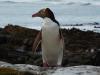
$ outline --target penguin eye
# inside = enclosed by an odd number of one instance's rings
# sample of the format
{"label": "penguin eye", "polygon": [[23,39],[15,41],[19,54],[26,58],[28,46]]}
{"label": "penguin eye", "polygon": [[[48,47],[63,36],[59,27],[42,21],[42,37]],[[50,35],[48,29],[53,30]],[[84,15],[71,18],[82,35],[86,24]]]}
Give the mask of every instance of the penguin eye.
{"label": "penguin eye", "polygon": [[43,9],[43,12],[47,11],[45,10],[47,9]]}
{"label": "penguin eye", "polygon": [[38,12],[41,14],[43,14],[45,12],[42,10]]}

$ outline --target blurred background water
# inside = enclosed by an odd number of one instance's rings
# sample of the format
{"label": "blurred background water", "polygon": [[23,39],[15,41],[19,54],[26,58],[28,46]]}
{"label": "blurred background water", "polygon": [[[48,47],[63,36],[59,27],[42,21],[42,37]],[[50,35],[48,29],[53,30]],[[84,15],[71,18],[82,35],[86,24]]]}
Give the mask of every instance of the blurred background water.
{"label": "blurred background water", "polygon": [[20,25],[25,27],[34,28],[40,28],[41,26],[42,19],[40,18],[32,18],[31,15],[35,13],[41,9],[43,8],[47,8],[47,7],[52,9],[55,15],[57,20],[59,21],[61,25],[72,24],[83,23],[87,23],[100,22],[100,1],[98,0],[83,0],[85,1],[77,0],[72,1],[74,0],[0,0],[0,27],[3,27],[8,24],[13,24]]}

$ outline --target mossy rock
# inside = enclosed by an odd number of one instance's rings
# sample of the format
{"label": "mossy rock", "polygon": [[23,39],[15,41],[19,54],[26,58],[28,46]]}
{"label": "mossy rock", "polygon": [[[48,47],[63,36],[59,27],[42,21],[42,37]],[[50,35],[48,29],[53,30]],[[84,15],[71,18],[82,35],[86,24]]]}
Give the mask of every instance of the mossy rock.
{"label": "mossy rock", "polygon": [[23,73],[11,68],[0,68],[0,75],[24,75],[24,73]]}

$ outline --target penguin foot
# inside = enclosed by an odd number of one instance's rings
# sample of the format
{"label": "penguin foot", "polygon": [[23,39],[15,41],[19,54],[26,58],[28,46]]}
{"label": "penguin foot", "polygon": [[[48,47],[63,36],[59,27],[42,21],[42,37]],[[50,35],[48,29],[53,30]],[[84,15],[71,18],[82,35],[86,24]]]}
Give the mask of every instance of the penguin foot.
{"label": "penguin foot", "polygon": [[43,67],[48,67],[50,66],[46,63],[43,63]]}
{"label": "penguin foot", "polygon": [[61,65],[50,65],[47,63],[43,63],[43,67],[61,67]]}

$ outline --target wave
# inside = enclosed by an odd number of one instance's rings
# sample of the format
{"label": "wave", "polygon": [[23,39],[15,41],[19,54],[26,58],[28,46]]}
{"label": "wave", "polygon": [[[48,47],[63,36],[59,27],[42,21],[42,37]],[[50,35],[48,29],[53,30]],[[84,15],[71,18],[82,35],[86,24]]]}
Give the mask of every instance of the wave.
{"label": "wave", "polygon": [[86,6],[93,5],[93,3],[87,3],[89,2],[85,3],[81,3],[81,6]]}
{"label": "wave", "polygon": [[33,1],[20,1],[16,0],[18,1],[0,1],[0,3],[21,3],[26,2],[24,3],[28,2],[28,3]]}
{"label": "wave", "polygon": [[86,2],[88,3],[82,3],[81,6],[88,6],[92,5],[96,6],[100,6],[100,2],[96,2],[92,3],[94,2],[90,3]]}
{"label": "wave", "polygon": [[91,5],[93,3],[84,3],[81,5],[86,6]]}
{"label": "wave", "polygon": [[42,2],[41,1],[41,0],[28,1],[20,1],[16,0],[18,1],[0,1],[0,3],[8,3],[12,4],[17,3],[35,3],[35,2],[44,3],[57,4],[61,4],[72,5],[77,3],[75,2],[65,2],[60,0],[56,1],[58,0],[50,0],[52,1],[48,0],[42,0]]}
{"label": "wave", "polygon": [[0,1],[0,3],[17,3],[14,1]]}
{"label": "wave", "polygon": [[37,2],[41,3],[41,1],[42,1],[43,4],[43,2],[46,3],[57,4],[61,4],[72,5],[77,4],[83,6],[95,5],[100,6],[100,2],[96,1],[95,2],[91,1],[89,2],[85,0],[86,1],[81,1],[77,0],[73,1],[73,0],[23,0],[24,1],[20,0],[11,1],[13,0],[8,0],[6,1],[0,1],[0,3],[10,3],[11,4],[18,3],[22,2],[20,3],[30,3],[34,2],[32,3]]}
{"label": "wave", "polygon": [[69,2],[65,4],[68,5],[74,5],[77,4],[75,5],[87,6],[92,5],[92,3],[84,2]]}
{"label": "wave", "polygon": [[42,2],[40,1],[45,2],[63,2],[67,3],[74,2],[88,2],[85,0],[86,1],[74,0],[76,1],[70,0],[6,0],[4,1],[0,1],[1,2],[11,3],[20,2],[40,2],[38,1]]}
{"label": "wave", "polygon": [[2,1],[6,2],[4,1],[9,2],[30,2],[43,1],[49,1],[62,2],[91,2],[89,3],[94,2],[98,2],[100,0],[82,0],[84,1],[80,0],[1,0],[0,3]]}
{"label": "wave", "polygon": [[75,2],[68,2],[67,5],[71,5],[75,4]]}

